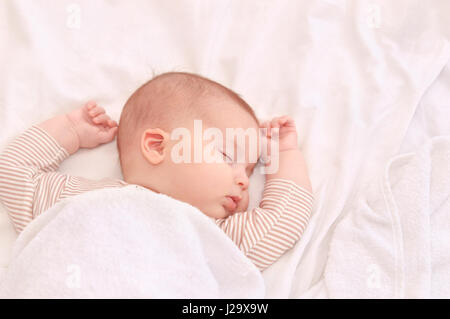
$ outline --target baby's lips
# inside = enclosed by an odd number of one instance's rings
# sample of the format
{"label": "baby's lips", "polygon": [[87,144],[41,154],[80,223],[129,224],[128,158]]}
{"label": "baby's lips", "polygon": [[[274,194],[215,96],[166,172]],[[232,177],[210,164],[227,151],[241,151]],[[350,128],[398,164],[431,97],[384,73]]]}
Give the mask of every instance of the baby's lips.
{"label": "baby's lips", "polygon": [[226,196],[227,198],[227,200],[224,205],[228,211],[233,212],[237,209],[237,202],[231,197],[233,196]]}
{"label": "baby's lips", "polygon": [[238,206],[239,201],[243,198],[241,196],[229,196]]}

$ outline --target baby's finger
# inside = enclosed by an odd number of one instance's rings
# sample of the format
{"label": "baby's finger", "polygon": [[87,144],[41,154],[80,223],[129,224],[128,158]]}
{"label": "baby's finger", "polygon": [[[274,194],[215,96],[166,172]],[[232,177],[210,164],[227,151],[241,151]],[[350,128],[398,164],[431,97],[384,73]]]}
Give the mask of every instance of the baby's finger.
{"label": "baby's finger", "polygon": [[110,127],[114,127],[118,126],[117,122],[113,120],[108,120],[108,124]]}
{"label": "baby's finger", "polygon": [[289,116],[284,116],[280,118],[280,123],[282,126],[295,127],[295,123],[293,119]]}
{"label": "baby's finger", "polygon": [[113,140],[118,130],[118,127],[113,127],[115,128],[109,128],[109,129],[105,131],[101,131],[99,134],[101,144],[102,143],[107,143]]}
{"label": "baby's finger", "polygon": [[95,107],[98,104],[94,101],[91,100],[87,102],[84,107],[89,111]]}
{"label": "baby's finger", "polygon": [[105,109],[104,108],[97,105],[97,106],[90,110],[89,113],[90,116],[95,117],[101,114],[105,113]]}
{"label": "baby's finger", "polygon": [[289,120],[289,116],[283,116],[279,118],[279,120],[280,124],[284,124]]}
{"label": "baby's finger", "polygon": [[110,120],[108,115],[104,114],[101,114],[99,115],[93,119],[93,122],[97,124],[102,124],[107,123],[108,120]]}
{"label": "baby's finger", "polygon": [[274,128],[279,128],[280,126],[280,117],[276,117],[272,119],[271,123],[271,127]]}

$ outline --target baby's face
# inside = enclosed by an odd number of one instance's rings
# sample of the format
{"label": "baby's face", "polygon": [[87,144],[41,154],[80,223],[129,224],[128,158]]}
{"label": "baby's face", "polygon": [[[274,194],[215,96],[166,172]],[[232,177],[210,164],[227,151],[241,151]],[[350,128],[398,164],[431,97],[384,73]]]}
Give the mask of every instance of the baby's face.
{"label": "baby's face", "polygon": [[[171,178],[169,195],[175,198],[188,203],[199,209],[208,216],[216,218],[224,218],[234,213],[246,211],[249,203],[249,179],[255,167],[260,154],[259,143],[258,124],[250,114],[239,105],[229,105],[230,101],[223,101],[213,97],[210,103],[214,103],[214,111],[209,117],[208,121],[190,120],[186,125],[191,137],[190,146],[190,159],[187,164],[185,160],[180,163],[185,151],[181,147],[183,138],[171,141],[170,149],[166,150],[166,156],[170,156],[170,161],[165,167],[167,175]],[[253,131],[255,135],[251,138],[248,133],[241,139],[227,133],[227,128],[239,133],[237,129],[242,128],[241,132],[249,132]],[[219,135],[205,136],[205,130],[221,132],[222,137],[220,142]],[[195,152],[200,155],[195,159]],[[196,138],[196,133],[202,141]],[[240,159],[238,155],[239,151],[241,155]],[[176,156],[179,160],[174,160]],[[207,163],[206,158],[210,158]]]}

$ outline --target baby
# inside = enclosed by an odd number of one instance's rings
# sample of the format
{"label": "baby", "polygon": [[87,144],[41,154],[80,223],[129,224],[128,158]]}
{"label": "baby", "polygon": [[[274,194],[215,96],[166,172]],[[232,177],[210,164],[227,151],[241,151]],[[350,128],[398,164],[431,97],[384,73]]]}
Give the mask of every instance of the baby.
{"label": "baby", "polygon": [[[195,206],[217,224],[261,271],[273,263],[299,240],[309,220],[313,202],[312,190],[303,156],[298,146],[295,122],[289,116],[277,117],[271,121],[260,124],[251,107],[233,91],[215,82],[195,74],[172,72],[157,76],[136,90],[128,100],[122,111],[119,125],[108,116],[103,108],[92,102],[67,114],[57,116],[41,123],[32,126],[14,140],[0,155],[0,199],[7,209],[17,232],[21,232],[30,222],[60,200],[92,190],[109,187],[121,187],[132,184],[141,186],[153,192],[162,193]],[[257,163],[251,160],[250,150],[241,141],[227,140],[227,128],[255,129],[266,128],[269,141],[276,128],[279,145],[278,169],[274,172],[267,173],[262,200],[258,207],[248,211],[249,195],[248,191],[249,179]],[[57,170],[62,161],[82,148],[92,148],[113,141],[116,135],[123,180],[105,179],[97,181],[60,173]],[[180,149],[170,133],[179,128],[184,128],[193,137],[197,120],[201,120],[203,129],[214,128],[221,130],[226,147],[211,149],[218,160],[212,162],[174,161],[174,155],[184,156],[187,149]],[[244,160],[239,161],[229,151],[230,142],[237,156],[239,150],[245,154]],[[190,140],[191,154],[195,154],[196,141]]]}

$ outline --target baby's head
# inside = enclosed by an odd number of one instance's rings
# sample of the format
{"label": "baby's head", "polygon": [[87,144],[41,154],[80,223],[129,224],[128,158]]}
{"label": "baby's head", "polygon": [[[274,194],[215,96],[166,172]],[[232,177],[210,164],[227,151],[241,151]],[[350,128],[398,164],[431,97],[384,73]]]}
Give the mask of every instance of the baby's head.
{"label": "baby's head", "polygon": [[[248,207],[249,199],[248,189],[249,181],[259,155],[259,149],[256,145],[256,152],[252,155],[248,146],[252,142],[249,135],[245,136],[244,146],[241,139],[226,134],[226,128],[239,129],[258,132],[259,122],[250,106],[234,92],[215,82],[194,74],[176,72],[158,75],[135,91],[124,106],[120,120],[117,141],[122,172],[125,181],[131,184],[136,184],[188,203],[197,208],[210,217],[224,218],[235,212],[245,211]],[[207,128],[215,128],[220,130],[223,140],[220,144],[208,143],[215,138],[203,140],[203,134]],[[209,148],[209,154],[217,160],[206,162],[203,157],[195,159],[195,151],[199,152],[199,146],[204,151]],[[245,151],[245,159],[237,160],[238,149]],[[230,144],[234,150],[234,157],[232,162],[226,156],[233,156],[229,151]],[[183,136],[174,134],[175,131],[187,133]],[[259,145],[259,134],[253,142]],[[199,123],[201,127],[200,136],[194,132],[199,133]],[[180,162],[179,158],[190,159]],[[172,140],[176,136],[180,139]]]}

